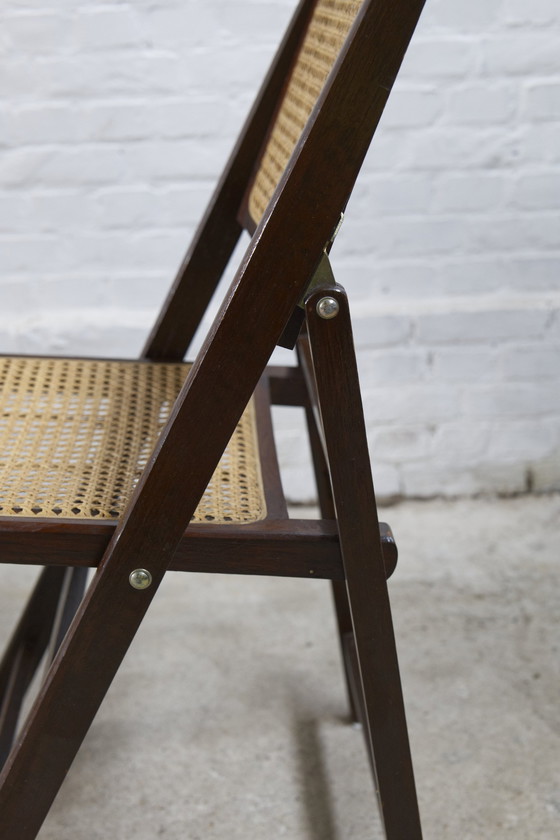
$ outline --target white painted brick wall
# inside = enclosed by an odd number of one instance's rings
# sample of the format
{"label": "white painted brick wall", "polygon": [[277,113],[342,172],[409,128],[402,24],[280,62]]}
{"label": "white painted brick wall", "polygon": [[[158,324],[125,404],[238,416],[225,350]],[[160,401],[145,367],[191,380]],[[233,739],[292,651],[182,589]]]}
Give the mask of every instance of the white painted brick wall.
{"label": "white painted brick wall", "polygon": [[[382,496],[504,492],[560,487],[560,4],[555,0],[429,0],[332,254],[336,274],[351,296],[377,487]],[[226,157],[295,0],[104,0],[4,0],[0,10],[0,343],[2,351],[137,354]],[[298,499],[314,495],[304,469],[307,455],[291,411],[277,411],[288,493]]]}

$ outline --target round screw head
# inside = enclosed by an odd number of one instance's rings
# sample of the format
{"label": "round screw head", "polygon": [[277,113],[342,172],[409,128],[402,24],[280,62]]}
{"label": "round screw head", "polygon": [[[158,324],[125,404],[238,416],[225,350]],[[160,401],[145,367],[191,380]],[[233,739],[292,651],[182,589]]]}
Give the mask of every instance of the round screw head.
{"label": "round screw head", "polygon": [[319,300],[316,307],[317,314],[324,319],[331,319],[337,316],[340,308],[337,300],[333,297],[327,296],[329,297],[324,297]]}
{"label": "round screw head", "polygon": [[132,587],[138,590],[148,589],[152,582],[152,575],[148,570],[139,568],[131,572],[129,576],[129,582]]}

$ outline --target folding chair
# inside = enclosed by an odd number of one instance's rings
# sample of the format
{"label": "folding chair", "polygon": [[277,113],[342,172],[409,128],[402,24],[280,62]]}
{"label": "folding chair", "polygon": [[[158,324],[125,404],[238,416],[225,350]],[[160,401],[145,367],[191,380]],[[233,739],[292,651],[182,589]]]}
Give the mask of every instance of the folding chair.
{"label": "folding chair", "polygon": [[[140,361],[7,357],[0,360],[1,402],[0,545],[2,562],[45,566],[0,663],[0,747],[5,764],[0,779],[0,837],[4,840],[34,839],[166,570],[289,576],[332,580],[352,713],[362,724],[388,840],[417,840],[421,833],[386,582],[397,558],[389,528],[378,524],[346,293],[334,281],[328,257],[335,232],[423,6],[423,0],[301,0]],[[288,518],[273,446],[270,403],[304,407],[321,505],[321,519],[306,521]],[[244,229],[251,235],[248,250],[192,368],[182,361],[236,243]],[[42,660],[49,666],[27,719],[18,727],[21,704]],[[297,339],[297,366],[271,366],[268,361],[277,343],[293,346]],[[84,594],[88,566],[97,571]]]}

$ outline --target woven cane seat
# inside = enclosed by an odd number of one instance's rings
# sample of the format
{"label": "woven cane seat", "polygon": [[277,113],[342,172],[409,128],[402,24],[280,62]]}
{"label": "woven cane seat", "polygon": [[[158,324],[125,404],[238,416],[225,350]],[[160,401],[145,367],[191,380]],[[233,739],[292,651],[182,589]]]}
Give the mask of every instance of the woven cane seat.
{"label": "woven cane seat", "polygon": [[[190,367],[186,364],[22,357],[0,358],[0,516],[72,519],[117,519],[124,511],[133,490],[152,452]],[[250,402],[193,517],[193,523],[247,523],[265,518],[266,510],[260,469],[254,405]]]}

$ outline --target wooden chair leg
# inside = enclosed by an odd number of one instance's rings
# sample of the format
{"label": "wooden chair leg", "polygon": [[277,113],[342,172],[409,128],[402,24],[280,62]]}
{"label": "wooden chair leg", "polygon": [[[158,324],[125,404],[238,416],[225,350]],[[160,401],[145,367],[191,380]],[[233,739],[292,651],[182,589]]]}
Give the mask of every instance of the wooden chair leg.
{"label": "wooden chair leg", "polygon": [[46,567],[42,571],[21,617],[7,646],[0,664],[0,768],[4,763],[11,748],[19,717],[20,710],[25,694],[42,659],[50,639],[55,620],[65,576],[67,569],[60,567]]}
{"label": "wooden chair leg", "polygon": [[[343,289],[336,287],[314,291],[307,301],[308,325],[319,400],[339,529],[365,712],[364,728],[374,761],[379,802],[387,840],[418,840],[422,837],[396,650],[373,486],[369,465],[369,456],[347,300]],[[317,304],[326,294],[336,299],[339,309],[335,318],[323,319],[317,314]],[[340,406],[344,406],[344,422],[340,423]]]}
{"label": "wooden chair leg", "polygon": [[128,553],[114,563],[114,553],[108,552],[103,564],[97,571],[60,646],[21,731],[17,737],[0,775],[0,838],[12,840],[34,840],[88,730],[91,723],[158,588],[163,572],[154,572],[152,585],[147,590],[137,591],[129,584],[129,570],[134,567]]}
{"label": "wooden chair leg", "polygon": [[47,672],[58,650],[84,595],[89,571],[87,567],[68,567],[64,571],[57,611],[53,624],[46,661]]}
{"label": "wooden chair leg", "polygon": [[353,723],[361,723],[362,719],[359,702],[347,650],[349,637],[353,641],[353,629],[351,613],[345,581],[331,581],[331,588],[338,630],[340,647],[349,705],[350,718]]}
{"label": "wooden chair leg", "polygon": [[[328,519],[335,519],[335,511],[328,469],[317,424],[312,406],[309,404],[305,406],[305,413],[313,465],[321,515]],[[352,685],[352,678],[345,653],[345,639],[348,633],[353,633],[351,616],[345,582],[339,581],[332,581],[331,587],[335,611],[343,669],[347,691],[350,718],[355,723],[359,722],[359,718]],[[309,349],[306,335],[300,342],[298,349],[298,355]]]}

